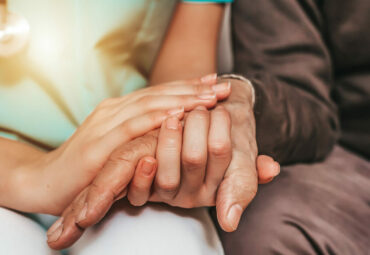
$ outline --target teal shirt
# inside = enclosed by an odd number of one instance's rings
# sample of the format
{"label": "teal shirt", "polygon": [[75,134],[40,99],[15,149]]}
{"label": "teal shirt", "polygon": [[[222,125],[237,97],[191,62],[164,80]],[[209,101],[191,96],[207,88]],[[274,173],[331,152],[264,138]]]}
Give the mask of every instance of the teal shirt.
{"label": "teal shirt", "polygon": [[[24,15],[31,27],[31,37],[27,50],[18,57],[0,61],[0,134],[6,137],[30,142],[41,147],[56,147],[68,139],[91,111],[105,98],[123,95],[146,86],[146,80],[170,19],[176,0],[115,0],[93,1],[69,0],[9,0],[9,11]],[[218,1],[196,1],[200,2],[220,2]]]}

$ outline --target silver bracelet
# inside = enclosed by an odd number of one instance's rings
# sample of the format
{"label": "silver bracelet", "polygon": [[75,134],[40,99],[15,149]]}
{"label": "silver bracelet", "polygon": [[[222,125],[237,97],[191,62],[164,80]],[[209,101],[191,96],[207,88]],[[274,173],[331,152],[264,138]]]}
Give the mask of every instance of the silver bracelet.
{"label": "silver bracelet", "polygon": [[250,86],[252,93],[252,104],[254,107],[255,101],[255,90],[253,85],[251,81],[243,76],[242,75],[230,74],[225,74],[218,77],[220,78],[229,79],[233,79],[245,82],[248,86]]}

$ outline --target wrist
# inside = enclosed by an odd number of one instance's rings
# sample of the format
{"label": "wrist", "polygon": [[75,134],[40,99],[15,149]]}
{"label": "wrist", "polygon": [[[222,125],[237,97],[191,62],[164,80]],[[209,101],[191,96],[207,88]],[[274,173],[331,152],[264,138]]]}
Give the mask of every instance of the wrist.
{"label": "wrist", "polygon": [[44,182],[45,170],[45,165],[44,163],[47,159],[49,153],[44,153],[41,155],[39,155],[32,160],[29,160],[15,168],[10,174],[9,178],[9,182],[7,196],[8,194],[9,207],[23,212],[36,213],[47,213],[46,205],[48,200],[47,197],[50,195],[44,189],[49,184]]}
{"label": "wrist", "polygon": [[249,106],[250,106],[252,110],[255,102],[255,93],[254,88],[251,82],[243,77],[242,76],[232,75],[223,75],[218,78],[218,79],[223,82],[230,82],[232,90],[231,89],[231,94],[229,97],[227,101],[230,101],[242,103]]}
{"label": "wrist", "polygon": [[254,145],[249,150],[255,152],[257,151],[256,142],[256,126],[253,106],[255,105],[253,103],[254,94],[254,90],[252,86],[242,80],[226,78],[221,77],[222,81],[230,81],[232,87],[231,94],[227,100],[223,104],[230,114],[232,123],[232,138],[234,149],[238,149],[242,151],[246,144]]}

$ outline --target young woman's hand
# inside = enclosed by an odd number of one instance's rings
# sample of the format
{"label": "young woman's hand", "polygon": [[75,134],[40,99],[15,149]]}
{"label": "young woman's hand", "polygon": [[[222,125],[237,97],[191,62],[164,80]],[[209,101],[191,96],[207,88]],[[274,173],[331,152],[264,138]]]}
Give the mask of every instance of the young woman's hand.
{"label": "young woman's hand", "polygon": [[[214,205],[217,186],[222,180],[225,169],[220,168],[208,175],[208,180],[217,181],[208,186],[205,181],[198,181],[199,192],[188,192],[187,182],[183,182],[184,190],[172,199],[160,199],[157,194],[152,195],[152,186],[157,173],[157,160],[154,158],[157,148],[168,155],[168,162],[176,170],[180,162],[179,157],[174,156],[171,146],[158,148],[157,142],[172,141],[172,147],[182,147],[181,134],[182,136],[180,121],[176,116],[170,116],[163,123],[160,131],[155,130],[133,140],[119,147],[112,153],[108,162],[98,174],[89,186],[84,189],[63,212],[62,217],[48,230],[48,245],[54,249],[61,249],[71,246],[83,233],[85,229],[98,223],[105,215],[116,201],[128,195],[130,202],[137,206],[145,204],[148,200],[153,199],[157,196],[156,201],[165,202],[169,204],[181,207],[193,207]],[[268,182],[279,173],[279,165],[271,158],[267,156],[259,156],[257,160],[257,168],[261,183]],[[164,185],[171,186],[171,178],[165,178]],[[191,182],[191,188],[197,188]],[[173,133],[169,133],[167,128],[169,128]],[[171,177],[171,171],[166,174]],[[222,118],[221,121],[228,121]],[[222,116],[227,118],[227,114]],[[217,110],[223,111],[223,108]]]}
{"label": "young woman's hand", "polygon": [[[230,167],[230,140],[244,139],[242,135],[231,136],[231,128],[230,109],[240,109],[234,113],[234,128],[238,127],[238,130],[248,130],[235,119],[235,113],[244,113],[243,105],[238,108],[231,108],[227,111],[225,106],[213,109],[208,120],[205,108],[199,107],[190,113],[185,122],[185,129],[189,128],[188,134],[183,134],[179,120],[174,117],[168,118],[162,125],[160,131],[156,130],[134,140],[125,145],[115,152],[110,164],[104,166],[92,183],[79,194],[63,213],[62,217],[48,232],[50,247],[58,249],[67,247],[74,243],[82,234],[85,229],[99,222],[105,215],[116,200],[126,196],[133,205],[139,206],[151,200],[163,202],[182,207],[197,207],[217,204],[216,192],[220,190],[218,188],[225,180],[224,176]],[[259,183],[267,183],[280,173],[280,165],[270,157],[266,156],[255,156],[256,164],[254,165],[258,178]],[[184,160],[182,146],[188,146],[191,150],[198,151],[196,156],[205,156],[204,152],[213,146],[208,159],[196,160],[197,168],[188,162],[186,172],[181,167],[180,159]],[[245,193],[235,186],[245,185],[242,187],[248,188],[242,175],[234,177],[235,182],[228,182],[228,192],[222,194],[221,199],[233,199]],[[244,172],[245,166],[235,161],[233,167],[239,167]],[[121,195],[116,197],[112,196],[112,189]],[[164,168],[158,171],[158,163],[162,164]],[[207,135],[205,131],[209,124],[210,128]],[[116,179],[126,181],[118,182],[111,181]],[[245,159],[251,158],[246,153]],[[187,139],[188,145],[182,143]],[[218,210],[225,209],[219,205]],[[246,117],[241,114],[240,119]],[[205,170],[205,166],[212,169]],[[199,119],[199,115],[204,116]]]}
{"label": "young woman's hand", "polygon": [[28,201],[13,209],[31,212],[38,212],[59,215],[81,190],[89,184],[98,172],[104,166],[112,152],[119,146],[160,126],[163,121],[170,115],[182,118],[184,110],[189,111],[199,105],[207,107],[213,107],[219,99],[227,97],[230,92],[230,87],[226,84],[214,84],[207,82],[207,79],[174,82],[145,89],[120,98],[111,98],[102,102],[76,131],[72,137],[57,149],[31,162],[17,173],[17,184],[23,187],[22,201]]}

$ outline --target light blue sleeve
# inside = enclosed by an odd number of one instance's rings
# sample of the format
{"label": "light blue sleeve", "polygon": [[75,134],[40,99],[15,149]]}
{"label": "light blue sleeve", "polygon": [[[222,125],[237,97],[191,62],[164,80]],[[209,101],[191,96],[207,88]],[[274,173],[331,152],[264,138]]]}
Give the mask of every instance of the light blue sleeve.
{"label": "light blue sleeve", "polygon": [[234,1],[235,0],[182,0],[182,2],[195,3],[230,3]]}

